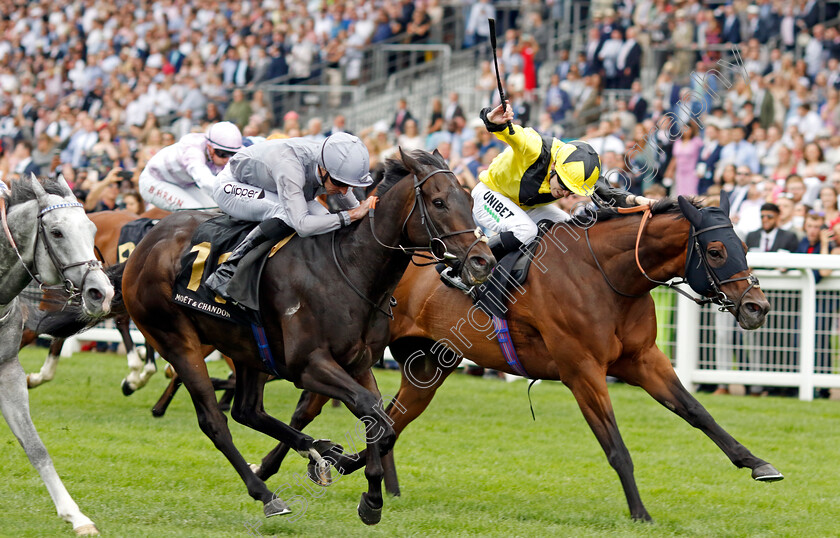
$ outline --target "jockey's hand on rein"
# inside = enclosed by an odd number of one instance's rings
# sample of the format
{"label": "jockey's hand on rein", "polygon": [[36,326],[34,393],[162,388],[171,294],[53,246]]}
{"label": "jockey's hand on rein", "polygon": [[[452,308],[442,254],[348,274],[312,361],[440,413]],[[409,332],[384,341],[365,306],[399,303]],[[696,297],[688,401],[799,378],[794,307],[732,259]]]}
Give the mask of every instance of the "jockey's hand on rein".
{"label": "jockey's hand on rein", "polygon": [[358,207],[348,210],[348,214],[350,218],[351,222],[358,220],[362,218],[368,214],[372,196],[359,203],[361,204]]}

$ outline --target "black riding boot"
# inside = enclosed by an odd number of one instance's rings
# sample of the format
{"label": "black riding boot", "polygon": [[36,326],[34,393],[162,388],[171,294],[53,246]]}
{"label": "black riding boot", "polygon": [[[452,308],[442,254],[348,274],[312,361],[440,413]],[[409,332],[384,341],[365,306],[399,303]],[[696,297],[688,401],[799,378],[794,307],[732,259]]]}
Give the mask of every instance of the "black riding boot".
{"label": "black riding boot", "polygon": [[288,226],[279,219],[273,218],[263,222],[248,234],[234,249],[226,261],[219,265],[215,271],[207,278],[205,285],[219,296],[225,299],[230,299],[227,293],[227,288],[234,274],[240,260],[255,247],[269,240],[283,238],[277,236],[287,232]]}
{"label": "black riding boot", "polygon": [[500,262],[505,255],[518,249],[522,244],[522,242],[514,236],[513,232],[506,231],[490,237],[487,243],[497,262]]}

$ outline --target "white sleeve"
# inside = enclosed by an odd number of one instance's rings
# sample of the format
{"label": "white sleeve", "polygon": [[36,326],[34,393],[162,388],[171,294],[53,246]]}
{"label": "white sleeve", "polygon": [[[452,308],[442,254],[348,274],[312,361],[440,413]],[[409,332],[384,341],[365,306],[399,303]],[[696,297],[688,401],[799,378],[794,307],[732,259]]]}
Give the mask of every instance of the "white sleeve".
{"label": "white sleeve", "polygon": [[202,151],[196,148],[188,148],[180,158],[182,164],[184,169],[201,189],[209,193],[213,193],[216,183],[216,177],[207,165],[205,156]]}

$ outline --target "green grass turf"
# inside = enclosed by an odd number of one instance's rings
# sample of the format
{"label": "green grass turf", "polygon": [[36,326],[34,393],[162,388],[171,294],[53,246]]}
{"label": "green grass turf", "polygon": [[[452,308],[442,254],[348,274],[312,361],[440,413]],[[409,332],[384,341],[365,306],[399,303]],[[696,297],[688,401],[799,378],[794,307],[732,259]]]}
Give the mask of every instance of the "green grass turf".
{"label": "green grass turf", "polygon": [[[403,497],[386,498],[382,522],[374,528],[362,525],[355,509],[366,482],[362,472],[343,478],[314,499],[292,477],[305,471],[304,459],[294,456],[268,484],[273,490],[288,483],[285,499],[298,494],[308,499],[308,509],[297,519],[280,517],[264,520],[260,504],[251,500],[237,474],[198,428],[191,402],[182,388],[164,418],[154,419],[149,410],[167,382],[159,372],[145,389],[126,399],[118,387],[126,370],[123,356],[83,353],[61,363],[56,380],[30,392],[33,419],[71,495],[106,536],[248,536],[246,525],[259,524],[262,535],[348,536],[834,536],[840,534],[840,402],[700,395],[700,400],[720,423],[757,455],[777,465],[787,479],[769,485],[751,480],[748,470],[734,468],[712,442],[636,388],[614,385],[611,393],[620,427],[634,460],[638,485],[654,524],[632,523],[620,484],[567,389],[558,383],[542,383],[531,390],[538,421],[531,421],[524,381],[512,383],[455,375],[447,381],[426,413],[407,430],[397,445],[396,456]],[[4,422],[0,429],[0,536],[72,536],[70,526],[58,519],[44,487]],[[353,431],[354,421],[344,408],[327,408],[307,432],[316,437],[329,437],[347,446],[346,433]],[[269,439],[230,421],[235,442],[248,461],[256,462],[275,444]],[[276,382],[267,387],[266,408],[285,421],[299,395],[291,384]],[[39,367],[46,350],[29,348],[21,355],[27,372]],[[384,393],[399,386],[396,372],[376,372]],[[210,373],[222,377],[225,365],[214,362]]]}

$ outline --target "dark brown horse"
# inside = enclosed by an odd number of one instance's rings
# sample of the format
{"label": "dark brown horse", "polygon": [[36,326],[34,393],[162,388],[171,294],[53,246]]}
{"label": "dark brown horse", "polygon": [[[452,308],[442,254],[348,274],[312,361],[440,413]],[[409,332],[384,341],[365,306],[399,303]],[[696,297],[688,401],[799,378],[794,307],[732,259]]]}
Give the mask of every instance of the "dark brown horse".
{"label": "dark brown horse", "polygon": [[[39,372],[27,374],[27,385],[30,389],[52,380],[56,372],[61,351],[66,338],[86,328],[90,320],[84,319],[76,319],[68,312],[51,312],[43,316],[39,315],[37,327],[25,329],[21,347],[31,344],[40,334],[49,334],[55,337],[50,346],[47,358]],[[101,211],[89,214],[89,218],[96,226],[95,247],[97,256],[107,269],[125,259],[132,250],[132,246],[126,246],[124,252],[118,254],[120,232],[123,226],[139,218],[160,219],[170,213],[156,208],[148,211],[139,216],[126,210]],[[154,350],[148,345],[145,361],[141,360],[129,332],[129,317],[118,300],[118,307],[112,310],[107,318],[114,318],[116,327],[119,331],[125,346],[130,373],[121,383],[123,394],[129,395],[142,386],[155,371]],[[29,322],[28,326],[37,325]],[[33,311],[30,316],[37,315]]]}
{"label": "dark brown horse", "polygon": [[[513,291],[507,316],[511,336],[523,368],[534,379],[560,380],[569,387],[622,483],[633,519],[650,520],[636,487],[630,455],[619,433],[607,388],[607,374],[644,388],[651,396],[711,438],[737,467],[750,467],[754,480],[775,481],[783,477],[772,465],[758,458],[723,430],[679,381],[668,358],[657,348],[655,308],[649,290],[673,278],[687,276],[696,292],[716,298],[747,330],[761,326],[770,307],[747,268],[744,245],[735,235],[726,208],[697,209],[685,199],[657,203],[642,235],[640,214],[623,215],[611,210],[599,211],[591,228],[557,223],[542,240],[523,290]],[[435,270],[409,268],[395,293],[398,304],[391,327],[390,351],[401,365],[402,382],[396,398],[401,408],[388,408],[397,435],[426,409],[438,388],[465,357],[484,367],[518,375],[501,354],[489,317],[476,309],[466,295],[442,285]],[[304,393],[289,425],[302,430],[319,413],[324,401],[322,396]],[[257,474],[265,479],[276,471],[288,448],[280,445],[265,458]],[[386,487],[390,493],[400,494],[391,458],[386,456]],[[348,464],[343,472],[355,470]]]}
{"label": "dark brown horse", "polygon": [[288,507],[264,485],[234,446],[225,419],[216,404],[214,391],[203,359],[212,345],[233,359],[236,369],[236,394],[231,413],[236,421],[283,441],[303,455],[322,465],[324,455],[334,457],[336,452],[328,443],[318,443],[267,414],[263,407],[263,389],[269,372],[293,382],[296,386],[342,401],[367,426],[366,475],[370,486],[357,507],[363,522],[374,525],[381,518],[381,455],[390,451],[395,435],[382,407],[371,367],[384,350],[388,337],[387,303],[410,261],[411,249],[431,250],[439,258],[461,260],[461,277],[469,282],[482,282],[495,264],[488,248],[478,237],[471,213],[471,201],[439,155],[419,152],[389,162],[385,179],[378,189],[379,203],[369,216],[334,233],[293,239],[268,261],[261,282],[261,310],[269,349],[276,363],[273,368],[263,364],[251,327],[243,327],[179,305],[172,300],[173,284],[181,268],[181,259],[197,226],[211,217],[206,213],[180,212],[163,219],[135,249],[124,268],[123,297],[129,314],[146,338],[174,368],[193,399],[201,429],[228,459],[245,483],[250,495],[263,503],[265,516],[289,513]]}

